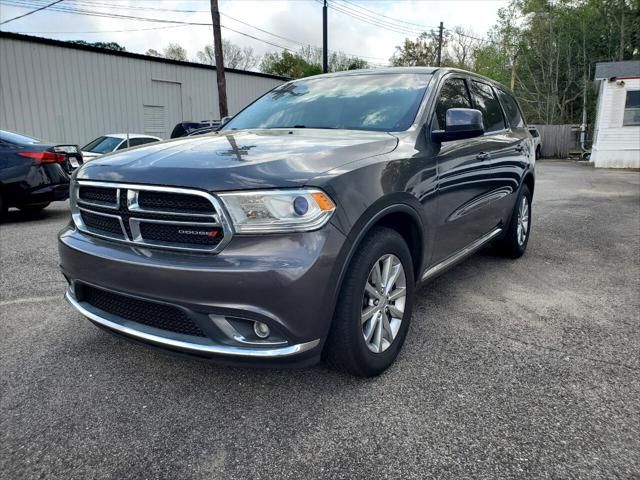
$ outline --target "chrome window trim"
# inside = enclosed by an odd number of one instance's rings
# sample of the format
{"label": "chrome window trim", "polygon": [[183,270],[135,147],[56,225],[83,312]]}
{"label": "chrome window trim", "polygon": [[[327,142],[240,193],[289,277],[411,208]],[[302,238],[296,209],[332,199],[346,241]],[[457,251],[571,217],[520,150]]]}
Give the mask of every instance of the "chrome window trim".
{"label": "chrome window trim", "polygon": [[[204,191],[185,188],[98,181],[78,180],[73,182],[70,194],[72,217],[79,231],[97,237],[127,244],[131,246],[155,248],[200,253],[219,253],[231,240],[235,233],[222,202],[214,195]],[[200,214],[142,210],[137,211],[150,214],[165,215],[174,215],[176,220],[143,219],[135,217],[135,210],[130,210],[129,226],[131,230],[133,239],[128,237],[121,215],[110,215],[119,218],[123,232],[123,239],[93,232],[83,222],[80,213],[81,208],[90,213],[108,216],[108,214],[92,210],[77,197],[80,186],[90,186],[117,189],[118,204],[115,208],[119,208],[120,190],[127,190],[127,208],[129,204],[129,198],[137,201],[137,195],[128,195],[132,191],[146,191],[172,193],[203,197],[211,203],[217,213],[201,217],[214,220],[210,222],[198,222],[180,221],[179,216],[200,217]],[[213,247],[192,245],[188,246],[166,242],[144,240],[140,232],[139,225],[144,222],[196,226],[207,226],[223,228],[223,239]],[[96,204],[92,206],[105,208],[104,205]]]}

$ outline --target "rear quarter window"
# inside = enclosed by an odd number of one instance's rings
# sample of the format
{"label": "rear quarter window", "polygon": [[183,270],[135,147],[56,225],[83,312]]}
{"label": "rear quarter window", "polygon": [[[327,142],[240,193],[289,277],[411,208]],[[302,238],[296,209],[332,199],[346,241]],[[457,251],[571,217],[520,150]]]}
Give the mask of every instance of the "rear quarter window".
{"label": "rear quarter window", "polygon": [[502,130],[506,128],[505,121],[501,106],[490,85],[475,80],[472,81],[473,87],[473,95],[476,108],[482,112],[484,122],[485,132],[492,132]]}
{"label": "rear quarter window", "polygon": [[525,126],[524,120],[519,107],[515,99],[508,93],[498,88],[497,92],[501,102],[510,125],[513,128],[521,128]]}

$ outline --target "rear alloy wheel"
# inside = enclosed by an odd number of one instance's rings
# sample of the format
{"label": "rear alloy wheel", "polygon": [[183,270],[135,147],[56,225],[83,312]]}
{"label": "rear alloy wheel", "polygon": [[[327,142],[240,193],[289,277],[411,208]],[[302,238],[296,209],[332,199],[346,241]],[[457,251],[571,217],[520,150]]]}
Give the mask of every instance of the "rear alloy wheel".
{"label": "rear alloy wheel", "polygon": [[508,257],[515,258],[521,257],[524,253],[528,243],[531,230],[531,195],[529,189],[526,185],[522,185],[515,206],[510,222],[507,226],[503,237],[496,245],[497,252]]}
{"label": "rear alloy wheel", "polygon": [[380,374],[393,363],[403,344],[410,323],[415,282],[412,257],[408,247],[402,236],[395,230],[383,227],[375,227],[364,239],[350,262],[342,284],[331,328],[325,346],[324,357],[330,366],[357,376],[368,377]]}

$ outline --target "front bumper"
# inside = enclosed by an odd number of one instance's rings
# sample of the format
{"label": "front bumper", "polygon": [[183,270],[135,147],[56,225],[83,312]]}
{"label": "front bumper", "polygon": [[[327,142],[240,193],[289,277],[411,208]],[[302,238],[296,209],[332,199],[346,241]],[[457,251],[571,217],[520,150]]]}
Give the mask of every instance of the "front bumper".
{"label": "front bumper", "polygon": [[[60,265],[70,284],[66,297],[70,304],[95,324],[132,339],[175,351],[199,356],[214,357],[234,363],[289,364],[309,364],[317,362],[332,319],[335,290],[339,269],[336,259],[347,240],[333,225],[329,224],[315,232],[257,237],[236,235],[220,254],[187,254],[125,245],[85,235],[70,227],[61,232],[59,241]],[[84,301],[76,292],[86,285],[119,294],[171,306],[185,312],[206,335],[201,338],[155,328],[108,313]],[[267,324],[277,338],[278,342],[259,344],[236,339],[212,320],[217,318],[236,319],[249,322],[259,321]]]}
{"label": "front bumper", "polygon": [[218,355],[235,358],[270,359],[281,359],[306,352],[318,346],[321,341],[318,339],[300,344],[277,347],[261,348],[243,346],[243,347],[211,343],[197,343],[174,339],[146,332],[134,326],[128,326],[123,324],[121,319],[92,308],[77,300],[71,287],[65,293],[66,300],[78,311],[94,323],[118,333],[146,343],[150,343],[161,347],[172,348],[195,355]]}

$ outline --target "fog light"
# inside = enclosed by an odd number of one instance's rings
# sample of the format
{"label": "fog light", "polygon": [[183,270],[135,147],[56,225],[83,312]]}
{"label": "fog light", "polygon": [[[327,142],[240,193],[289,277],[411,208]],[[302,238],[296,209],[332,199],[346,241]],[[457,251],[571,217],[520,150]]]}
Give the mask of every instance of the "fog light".
{"label": "fog light", "polygon": [[253,325],[253,329],[256,336],[262,339],[269,337],[270,333],[270,329],[268,325],[264,323],[260,322],[254,322]]}

